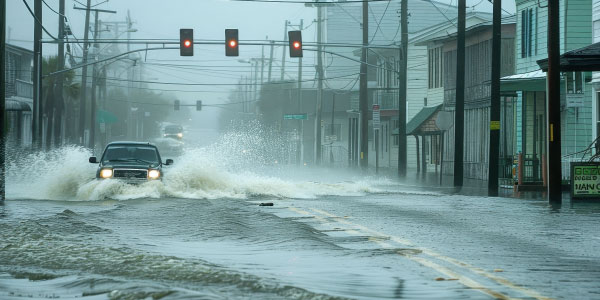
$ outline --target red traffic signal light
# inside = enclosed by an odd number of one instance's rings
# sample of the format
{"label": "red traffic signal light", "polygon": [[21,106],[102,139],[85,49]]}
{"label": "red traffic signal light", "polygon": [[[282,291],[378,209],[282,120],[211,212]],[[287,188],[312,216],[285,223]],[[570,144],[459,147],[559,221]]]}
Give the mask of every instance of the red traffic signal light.
{"label": "red traffic signal light", "polygon": [[180,29],[180,56],[193,56],[193,29]]}
{"label": "red traffic signal light", "polygon": [[225,32],[225,51],[226,56],[239,56],[239,48],[238,33],[238,29],[226,29]]}
{"label": "red traffic signal light", "polygon": [[288,31],[290,57],[303,57],[302,46],[302,40],[301,31]]}

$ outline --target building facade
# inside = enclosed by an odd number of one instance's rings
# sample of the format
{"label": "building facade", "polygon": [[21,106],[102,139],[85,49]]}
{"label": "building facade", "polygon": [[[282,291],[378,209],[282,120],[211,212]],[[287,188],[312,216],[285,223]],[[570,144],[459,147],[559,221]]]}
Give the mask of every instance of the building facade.
{"label": "building facade", "polygon": [[[376,138],[371,122],[369,122],[369,165],[374,166],[376,162],[376,148],[379,167],[396,168],[398,163],[398,75],[400,56],[400,2],[394,1],[369,3],[370,10],[369,21],[369,41],[371,45],[379,45],[390,46],[395,49],[377,49],[373,48],[368,51],[368,63],[379,67],[368,67],[368,79],[369,109],[374,104],[380,104],[381,124]],[[427,104],[427,46],[418,46],[411,40],[420,35],[424,29],[430,28],[449,18],[454,19],[457,15],[457,7],[434,1],[410,1],[407,8],[410,12],[408,23],[409,43],[407,57],[408,62],[407,95],[407,122]],[[341,43],[362,44],[361,22],[362,18],[362,3],[340,2],[326,8],[326,27],[325,38],[328,43]],[[351,139],[356,140],[361,138],[351,134],[359,131],[358,88],[358,75],[335,80],[327,80],[327,87],[342,90],[348,90],[352,93],[350,107],[347,117]],[[333,78],[358,73],[360,66],[358,62],[340,57],[330,56],[324,76]],[[416,160],[415,139],[408,138],[407,152],[408,156],[408,169],[417,168]],[[360,59],[360,49],[327,47],[327,50]],[[351,151],[355,158],[359,158],[357,151]],[[371,109],[368,113],[370,119],[372,115]],[[374,144],[376,139],[378,147]]]}
{"label": "building facade", "polygon": [[30,50],[10,44],[6,44],[5,66],[5,87],[7,130],[6,136],[8,145],[25,146],[31,145],[32,131],[31,126],[32,122],[33,92],[32,74],[33,52]]}
{"label": "building facade", "polygon": [[[464,134],[464,178],[487,180],[488,176],[489,152],[489,137],[491,81],[492,27],[490,21],[482,21],[481,17],[472,14],[467,19],[471,21],[466,30],[465,39],[465,91]],[[427,45],[430,65],[428,92],[429,97],[436,103],[442,98],[443,111],[448,112],[453,124],[456,99],[456,78],[457,70],[456,59],[457,53],[456,32],[448,35],[428,39],[420,43]],[[443,136],[430,136],[428,140],[423,137],[423,145],[430,144],[431,155],[423,157],[434,163],[442,164],[442,172],[447,175],[452,175],[454,170],[454,125],[443,132]],[[505,76],[514,73],[514,42],[515,30],[514,17],[504,17],[502,27],[502,46],[501,74]],[[501,97],[501,117],[505,125],[512,123],[512,97]],[[511,135],[505,133],[510,132],[510,127],[502,126],[501,131],[501,148],[509,148],[512,143]],[[505,152],[501,150],[501,156],[505,156]]]}
{"label": "building facade", "polygon": [[[546,104],[546,73],[541,71],[537,61],[547,58],[547,7],[538,0],[516,0],[517,23],[515,45],[516,75],[503,78],[502,92],[516,95],[515,124],[515,151],[518,157],[521,178],[519,184],[544,185],[543,165],[545,160],[547,131]],[[584,72],[563,72],[561,78],[561,128],[563,164],[563,179],[568,177],[570,161],[575,161],[583,159],[580,152],[591,144],[593,135],[592,116],[593,108],[591,74]],[[592,0],[569,1],[560,0],[560,49],[561,53],[587,46],[592,43]]]}

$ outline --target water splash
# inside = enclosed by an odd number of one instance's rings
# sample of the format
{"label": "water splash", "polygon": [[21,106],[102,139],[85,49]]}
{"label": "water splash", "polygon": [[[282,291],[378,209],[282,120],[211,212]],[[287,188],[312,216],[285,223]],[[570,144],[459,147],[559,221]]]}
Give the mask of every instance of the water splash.
{"label": "water splash", "polygon": [[354,196],[389,191],[381,186],[393,184],[390,180],[378,178],[362,179],[349,175],[347,171],[333,172],[329,170],[284,164],[286,158],[295,156],[282,138],[274,131],[254,123],[236,127],[221,136],[219,140],[207,147],[186,149],[183,155],[177,158],[175,165],[165,167],[163,180],[134,185],[117,180],[98,180],[94,179],[96,166],[87,162],[90,151],[80,147],[65,147],[47,152],[41,152],[25,155],[13,155],[7,171],[7,197],[13,199],[92,200],[113,199],[120,200],[144,198],[160,198],[164,197],[210,199],[226,198],[245,199],[255,197],[298,198],[314,198],[327,195]]}

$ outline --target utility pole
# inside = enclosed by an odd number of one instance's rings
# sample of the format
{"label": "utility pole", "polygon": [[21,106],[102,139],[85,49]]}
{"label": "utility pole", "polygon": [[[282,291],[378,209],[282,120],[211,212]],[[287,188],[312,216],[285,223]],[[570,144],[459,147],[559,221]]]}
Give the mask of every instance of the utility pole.
{"label": "utility pole", "polygon": [[498,178],[500,138],[500,100],[501,52],[501,1],[494,1],[493,6],[493,18],[492,41],[492,56],[491,61],[492,65],[491,84],[491,97],[490,122],[489,162],[488,171],[488,195],[492,197],[498,196]]}
{"label": "utility pole", "polygon": [[86,106],[87,84],[87,66],[88,50],[89,24],[90,12],[91,0],[87,0],[85,22],[84,31],[83,52],[82,65],[83,63],[82,72],[81,93],[79,111],[79,118],[80,144],[83,145],[85,141],[84,139],[85,133],[85,118]]}
{"label": "utility pole", "polygon": [[5,194],[5,126],[4,128],[5,120],[5,71],[6,67],[5,62],[5,53],[6,31],[6,0],[0,0],[0,72],[0,142],[0,204],[4,204]]}
{"label": "utility pole", "polygon": [[[264,66],[265,60],[264,45],[262,45],[261,48],[261,88],[262,90],[262,85],[264,82]],[[266,40],[268,40],[268,36],[266,36]]]}
{"label": "utility pole", "polygon": [[[134,128],[132,120],[133,119],[131,103],[131,92],[133,85],[133,72],[132,68],[135,66],[135,62],[130,68],[129,66],[127,70],[128,86],[127,93],[128,97],[127,106],[127,134],[128,138],[132,138],[133,134],[133,128]],[[127,13],[127,17],[126,21],[127,25],[127,52],[130,51],[131,31],[132,24],[130,16],[130,12],[128,9]]]}
{"label": "utility pole", "polygon": [[274,41],[271,41],[270,50],[269,66],[268,73],[268,81],[271,82],[272,76],[271,78],[272,72],[273,59],[274,49]]}
{"label": "utility pole", "polygon": [[[330,139],[335,133],[334,129],[335,117],[335,106],[336,94],[334,93],[332,93],[332,105],[331,122],[330,135]],[[333,167],[334,162],[333,147],[333,141],[330,146],[330,163]]]}
{"label": "utility pole", "polygon": [[400,59],[399,90],[398,97],[399,102],[398,106],[399,128],[398,139],[399,137],[398,160],[398,174],[401,178],[406,176],[407,160],[406,118],[406,108],[407,86],[407,68],[408,34],[408,20],[407,4],[408,0],[402,0],[401,7],[401,40]]}
{"label": "utility pole", "polygon": [[360,165],[363,170],[367,170],[368,166],[368,107],[367,74],[367,50],[369,34],[368,33],[368,1],[364,1],[362,4],[362,22],[363,30],[362,35],[363,45],[361,57],[359,95],[360,117]]}
{"label": "utility pole", "polygon": [[41,26],[42,18],[42,0],[35,0],[34,5],[34,14],[37,21],[34,21],[34,54],[33,63],[34,67],[33,84],[33,105],[32,128],[32,141],[34,148],[38,148],[41,144],[42,133],[41,130],[41,110],[40,112],[41,104],[41,84],[42,46],[41,40],[42,36],[42,30]]}
{"label": "utility pole", "polygon": [[[83,51],[82,70],[81,100],[80,103],[80,134],[81,144],[84,144],[85,122],[87,79],[87,67],[86,65],[88,57],[89,37],[89,19],[91,10],[95,12],[95,23],[94,40],[96,36],[98,24],[98,13],[102,12],[115,14],[116,11],[97,9],[91,9],[91,0],[87,0],[86,8],[74,7],[72,8],[79,10],[84,10],[86,11],[84,39]],[[93,145],[93,139],[95,124],[90,127],[89,145]],[[95,110],[94,105],[96,104],[92,102],[90,110],[92,114],[91,118],[91,122],[95,122]],[[93,78],[92,86],[94,89],[94,79],[96,74],[92,74]],[[92,90],[92,95],[95,101],[94,94],[95,90]],[[95,64],[93,68],[95,71]]]}
{"label": "utility pole", "polygon": [[[304,125],[303,127],[304,120],[300,120],[298,124],[298,128],[297,128],[299,136],[299,141],[297,147],[297,161],[300,166],[304,162],[304,158],[303,154],[304,150]],[[297,113],[302,113],[302,70],[303,58],[299,56],[298,65],[298,75],[297,81],[298,91],[297,95],[298,99],[297,104],[298,106]],[[303,29],[303,19],[301,19],[299,29],[301,32]]]}
{"label": "utility pole", "polygon": [[285,21],[284,32],[284,44],[282,50],[282,58],[281,71],[281,75],[280,80],[282,81],[284,80],[285,66],[286,50],[286,46],[288,38],[288,34],[287,29],[289,21],[287,20]]}
{"label": "utility pole", "polygon": [[[54,130],[54,140],[57,146],[60,146],[61,142],[60,137],[61,139],[62,120],[64,109],[64,101],[63,97],[64,93],[63,91],[64,85],[64,77],[62,73],[57,76],[57,81],[55,89],[55,97]],[[59,0],[58,31],[58,37],[59,41],[58,46],[58,62],[57,70],[61,70],[64,69],[65,62],[64,45],[64,24],[65,20],[64,16],[65,12],[65,0]]]}
{"label": "utility pole", "polygon": [[456,83],[455,116],[455,128],[454,139],[455,143],[454,164],[454,187],[463,187],[463,155],[464,147],[463,143],[464,133],[464,99],[465,77],[465,26],[466,4],[466,0],[458,0],[458,19],[457,42],[457,66]]}
{"label": "utility pole", "polygon": [[317,96],[316,119],[316,136],[315,140],[316,144],[315,155],[315,164],[320,166],[322,158],[322,140],[322,130],[321,126],[322,120],[322,108],[323,86],[323,73],[322,50],[322,6],[317,5],[317,41],[318,45],[317,58],[317,65],[318,85]]}
{"label": "utility pole", "polygon": [[547,79],[548,101],[547,109],[548,121],[548,136],[547,149],[548,157],[547,161],[548,183],[548,199],[551,204],[559,204],[562,202],[561,157],[561,147],[560,92],[560,39],[559,16],[559,0],[548,0],[548,33],[547,37],[548,51],[548,66]]}
{"label": "utility pole", "polygon": [[[95,148],[95,143],[96,121],[96,108],[97,104],[96,102],[97,76],[98,69],[95,63],[92,68],[92,82],[90,114],[90,129],[89,146],[93,151]],[[94,59],[97,59],[99,54],[99,46],[97,42],[99,26],[98,11],[96,11],[95,14],[93,40],[94,38],[94,52],[93,50]]]}

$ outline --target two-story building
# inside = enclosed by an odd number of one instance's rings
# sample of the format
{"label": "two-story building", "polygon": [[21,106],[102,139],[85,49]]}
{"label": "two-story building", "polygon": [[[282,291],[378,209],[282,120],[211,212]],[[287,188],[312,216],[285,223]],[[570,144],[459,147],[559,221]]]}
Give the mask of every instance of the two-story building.
{"label": "two-story building", "polygon": [[6,137],[9,145],[31,145],[31,133],[33,98],[32,70],[33,58],[33,51],[10,44],[6,44],[5,67],[5,100],[7,124],[7,130]]}
{"label": "two-story building", "polygon": [[[473,13],[466,15],[465,54],[465,101],[464,124],[464,178],[487,180],[489,157],[489,124],[491,88],[492,23],[490,14]],[[434,105],[441,104],[443,110],[451,120],[449,128],[439,128],[439,134],[422,135],[423,158],[430,164],[442,164],[443,174],[453,175],[454,157],[454,118],[456,98],[456,77],[457,67],[456,62],[457,48],[455,20],[451,20],[438,26],[418,44],[427,46],[429,64],[427,98]],[[505,16],[502,21],[502,46],[501,75],[506,76],[514,73],[514,47],[515,25],[514,16]],[[512,144],[511,134],[507,134],[511,129],[512,117],[513,97],[502,97],[501,102],[501,117],[505,126],[501,127],[501,156],[505,156]],[[414,130],[420,124],[413,124],[410,129]],[[423,124],[427,124],[428,118],[423,118]]]}
{"label": "two-story building", "polygon": [[[502,78],[501,88],[503,93],[516,95],[515,124],[515,151],[518,155],[520,180],[519,185],[527,184],[542,185],[544,181],[543,171],[546,149],[546,98],[546,74],[540,68],[537,61],[547,58],[547,1],[531,0],[516,0],[517,21],[515,46],[516,74]],[[568,177],[569,161],[581,159],[581,150],[586,149],[592,141],[593,122],[592,117],[593,112],[591,74],[584,72],[562,72],[561,81],[561,126],[563,165],[563,178]],[[592,41],[592,0],[565,1],[560,0],[560,51],[563,53],[590,45]]]}
{"label": "two-story building", "polygon": [[[398,148],[398,73],[393,70],[399,70],[400,46],[400,1],[369,2],[369,41],[371,45],[384,45],[398,48],[388,49],[379,49],[373,48],[368,51],[368,63],[379,67],[368,67],[368,79],[369,109],[374,104],[379,104],[381,109],[381,122],[378,141],[379,147],[379,167],[397,168]],[[408,8],[410,13],[408,21],[409,44],[407,57],[408,63],[407,92],[407,120],[409,120],[427,105],[427,80],[428,66],[426,46],[417,46],[412,40],[421,35],[423,30],[433,27],[447,18],[457,18],[457,7],[435,1],[409,1]],[[348,120],[342,124],[343,136],[347,136],[352,140],[352,144],[359,140],[358,75],[348,76],[359,72],[360,64],[355,61],[332,55],[327,58],[326,77],[339,79],[330,79],[325,83],[328,88],[341,90],[351,94],[351,101],[347,116]],[[362,4],[341,1],[326,8],[326,29],[325,36],[328,43],[362,44]],[[331,46],[326,50],[360,59],[360,49]],[[375,165],[375,134],[370,121],[369,126],[369,164]],[[415,169],[418,165],[413,163],[416,159],[415,140],[408,138],[408,168]],[[349,145],[350,154],[355,163],[358,159],[358,151]],[[368,111],[370,119],[373,111]]]}

